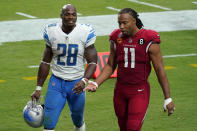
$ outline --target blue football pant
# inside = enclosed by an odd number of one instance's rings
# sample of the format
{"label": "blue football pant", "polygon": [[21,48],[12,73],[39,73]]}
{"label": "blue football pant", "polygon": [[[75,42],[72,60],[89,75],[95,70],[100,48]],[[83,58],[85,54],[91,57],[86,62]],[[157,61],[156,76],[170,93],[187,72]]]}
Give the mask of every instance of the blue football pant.
{"label": "blue football pant", "polygon": [[44,128],[47,129],[53,129],[55,128],[59,118],[60,114],[66,103],[67,100],[68,104],[68,105],[70,109],[72,120],[75,126],[80,127],[82,124],[83,126],[83,117],[85,102],[85,92],[83,92],[79,94],[74,94],[72,90],[77,82],[81,80],[82,79],[78,79],[73,81],[67,81],[52,75],[50,79],[45,99],[44,118]]}

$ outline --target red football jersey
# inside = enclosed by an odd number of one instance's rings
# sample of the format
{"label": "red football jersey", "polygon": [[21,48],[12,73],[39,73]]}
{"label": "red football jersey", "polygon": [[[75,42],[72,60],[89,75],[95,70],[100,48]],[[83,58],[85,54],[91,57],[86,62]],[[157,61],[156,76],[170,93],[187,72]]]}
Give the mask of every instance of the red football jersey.
{"label": "red football jersey", "polygon": [[144,29],[140,29],[136,34],[135,36],[131,37],[127,37],[123,36],[120,30],[121,29],[116,29],[111,33],[110,37],[110,41],[113,41],[116,52],[117,58],[116,56],[116,61],[118,65],[117,78],[117,86],[120,85],[128,86],[129,85],[138,84],[146,82],[150,73],[151,69],[149,50],[150,45],[153,43],[160,43],[160,37],[158,33],[156,31]]}

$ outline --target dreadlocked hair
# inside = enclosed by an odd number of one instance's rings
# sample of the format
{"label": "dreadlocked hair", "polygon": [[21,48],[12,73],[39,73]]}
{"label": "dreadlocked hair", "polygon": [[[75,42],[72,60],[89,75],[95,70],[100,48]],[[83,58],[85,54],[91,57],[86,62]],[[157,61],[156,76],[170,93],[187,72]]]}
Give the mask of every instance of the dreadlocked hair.
{"label": "dreadlocked hair", "polygon": [[140,29],[144,26],[142,22],[139,18],[139,17],[138,13],[134,10],[130,8],[126,8],[122,9],[119,13],[120,14],[127,13],[131,15],[132,17],[136,19],[136,26]]}

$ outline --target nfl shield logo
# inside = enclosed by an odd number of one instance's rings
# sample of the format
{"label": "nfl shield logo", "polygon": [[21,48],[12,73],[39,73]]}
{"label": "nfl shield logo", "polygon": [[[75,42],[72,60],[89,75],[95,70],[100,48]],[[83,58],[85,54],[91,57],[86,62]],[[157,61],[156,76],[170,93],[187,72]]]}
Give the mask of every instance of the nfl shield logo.
{"label": "nfl shield logo", "polygon": [[132,39],[129,39],[129,43],[132,43]]}

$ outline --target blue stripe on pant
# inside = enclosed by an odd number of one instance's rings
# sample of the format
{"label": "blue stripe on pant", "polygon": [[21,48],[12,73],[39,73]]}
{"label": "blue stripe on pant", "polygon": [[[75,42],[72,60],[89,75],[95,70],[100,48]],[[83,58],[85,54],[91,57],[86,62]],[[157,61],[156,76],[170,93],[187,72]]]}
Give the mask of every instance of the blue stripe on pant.
{"label": "blue stripe on pant", "polygon": [[81,80],[82,79],[78,79],[73,81],[66,81],[53,75],[52,75],[50,79],[45,99],[44,118],[44,128],[47,129],[54,129],[58,121],[60,114],[66,103],[67,100],[71,113],[72,120],[75,126],[80,127],[83,123],[83,117],[85,102],[85,92],[82,93],[77,95],[78,94],[74,94],[72,90],[77,82]]}

